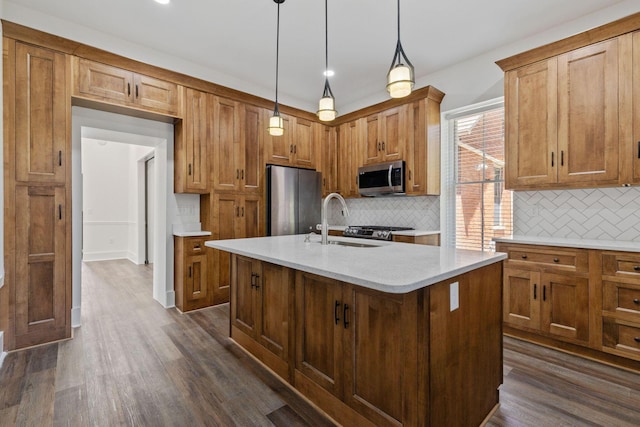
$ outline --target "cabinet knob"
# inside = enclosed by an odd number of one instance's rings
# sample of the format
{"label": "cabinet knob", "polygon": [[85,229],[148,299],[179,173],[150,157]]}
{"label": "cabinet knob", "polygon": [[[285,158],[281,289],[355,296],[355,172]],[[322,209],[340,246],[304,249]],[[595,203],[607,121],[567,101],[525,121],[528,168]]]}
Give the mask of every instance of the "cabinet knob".
{"label": "cabinet knob", "polygon": [[637,265],[633,267],[634,269],[634,271],[640,271],[640,265]]}
{"label": "cabinet knob", "polygon": [[558,258],[554,258],[553,260],[556,264],[557,262],[558,264],[559,260]]}
{"label": "cabinet knob", "polygon": [[640,337],[635,337],[634,340],[635,341],[638,343],[640,343]]}
{"label": "cabinet knob", "polygon": [[524,254],[520,257],[523,259],[527,259],[527,255],[525,254]]}
{"label": "cabinet knob", "polygon": [[633,298],[633,303],[637,305],[640,305],[640,299],[636,298],[634,300]]}

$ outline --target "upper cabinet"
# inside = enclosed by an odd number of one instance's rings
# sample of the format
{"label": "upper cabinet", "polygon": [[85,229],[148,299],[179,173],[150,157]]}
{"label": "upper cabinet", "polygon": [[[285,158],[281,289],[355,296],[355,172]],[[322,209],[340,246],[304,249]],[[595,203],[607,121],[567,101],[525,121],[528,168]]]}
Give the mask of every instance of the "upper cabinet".
{"label": "upper cabinet", "polygon": [[15,86],[11,90],[15,90],[15,110],[15,181],[28,182],[65,183],[67,167],[70,155],[67,150],[67,132],[66,69],[65,55],[54,51],[16,42],[15,47]]}
{"label": "upper cabinet", "polygon": [[640,184],[640,125],[637,120],[640,103],[640,52],[640,34],[628,32],[638,27],[638,14],[610,24],[498,62],[505,72],[505,128],[506,188],[517,189],[585,188]]}
{"label": "upper cabinet", "polygon": [[216,98],[214,111],[211,120],[213,124],[214,133],[212,142],[213,146],[213,167],[211,171],[215,190],[226,190],[248,192],[260,192],[263,172],[262,152],[264,133],[261,108],[223,98]]}
{"label": "upper cabinet", "polygon": [[357,154],[361,139],[361,130],[364,119],[360,119],[340,125],[337,132],[337,191],[344,197],[359,197],[358,184],[358,166],[359,162]]}
{"label": "upper cabinet", "polygon": [[407,117],[408,105],[392,108],[370,116],[366,118],[365,136],[363,140],[363,158],[364,164],[373,164],[388,161],[402,160],[408,135]]}
{"label": "upper cabinet", "polygon": [[174,192],[179,193],[207,193],[209,189],[208,147],[210,138],[209,121],[209,111],[212,107],[209,95],[186,87],[184,97],[183,120],[177,122],[174,127],[175,131],[174,152],[175,159],[174,166]]}
{"label": "upper cabinet", "polygon": [[440,104],[443,94],[439,91],[434,98],[428,97],[415,102],[409,106],[409,130],[411,134],[407,141],[405,152],[406,176],[406,193],[410,195],[440,195]]}
{"label": "upper cabinet", "polygon": [[[320,124],[306,119],[283,115],[282,116],[284,123],[284,136],[272,136],[263,131],[266,135],[265,147],[266,153],[266,163],[305,168],[312,169],[316,169],[316,152],[319,146],[320,132]],[[264,123],[268,123],[268,116],[265,116]],[[272,115],[269,111],[267,115]]]}
{"label": "upper cabinet", "polygon": [[323,197],[333,192],[337,191],[337,148],[337,131],[336,127],[331,127],[322,125],[321,136],[321,152],[322,164],[320,171],[322,174],[322,187]]}
{"label": "upper cabinet", "polygon": [[82,97],[104,102],[130,106],[172,116],[178,116],[178,86],[174,83],[104,64],[80,58],[75,58],[73,92],[74,96]]}

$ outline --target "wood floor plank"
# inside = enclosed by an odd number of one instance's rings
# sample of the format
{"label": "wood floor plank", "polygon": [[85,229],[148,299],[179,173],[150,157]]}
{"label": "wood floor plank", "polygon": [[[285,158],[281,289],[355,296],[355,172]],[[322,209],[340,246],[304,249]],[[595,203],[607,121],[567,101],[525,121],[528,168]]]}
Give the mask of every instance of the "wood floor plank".
{"label": "wood floor plank", "polygon": [[[152,267],[135,265],[125,260],[87,263],[83,265],[83,298],[82,327],[73,331],[75,339],[9,353],[0,369],[0,427],[20,425],[91,426],[246,426],[329,427],[335,424],[229,339],[229,304],[183,314],[174,309],[165,309],[152,298]],[[640,426],[640,375],[514,339],[504,338],[504,384],[500,388],[500,406],[488,422],[487,426]]]}

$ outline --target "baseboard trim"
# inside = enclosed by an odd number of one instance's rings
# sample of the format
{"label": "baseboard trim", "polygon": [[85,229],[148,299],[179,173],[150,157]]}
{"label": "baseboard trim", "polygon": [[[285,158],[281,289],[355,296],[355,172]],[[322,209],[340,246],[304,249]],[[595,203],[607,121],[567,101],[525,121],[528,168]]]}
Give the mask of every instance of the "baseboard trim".
{"label": "baseboard trim", "polygon": [[81,307],[73,307],[71,311],[71,324],[72,328],[76,328],[81,326]]}
{"label": "baseboard trim", "polygon": [[128,251],[115,251],[93,252],[87,252],[83,251],[83,262],[100,261],[112,260],[123,259],[128,259]]}

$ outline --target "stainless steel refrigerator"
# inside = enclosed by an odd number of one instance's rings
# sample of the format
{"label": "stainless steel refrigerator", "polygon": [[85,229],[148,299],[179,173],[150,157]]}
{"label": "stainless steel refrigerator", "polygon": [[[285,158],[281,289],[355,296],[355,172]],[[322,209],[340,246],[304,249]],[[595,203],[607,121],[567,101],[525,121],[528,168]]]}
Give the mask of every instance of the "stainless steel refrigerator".
{"label": "stainless steel refrigerator", "polygon": [[271,236],[309,233],[316,230],[316,226],[321,220],[321,204],[322,200],[321,181],[321,174],[313,170],[302,169],[272,165],[268,165],[266,177],[267,185],[267,235]]}

